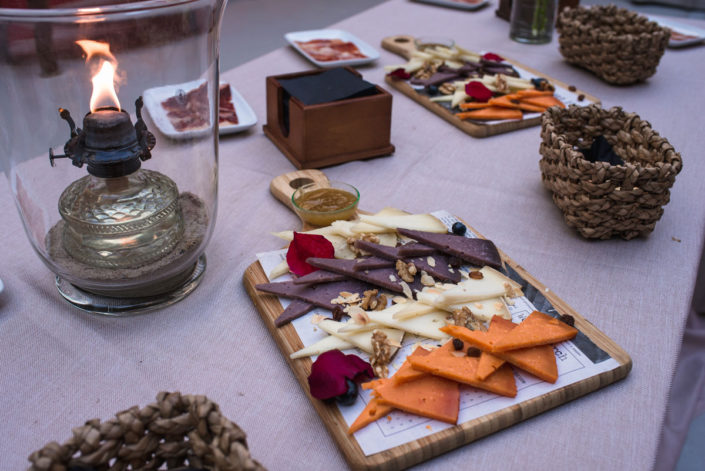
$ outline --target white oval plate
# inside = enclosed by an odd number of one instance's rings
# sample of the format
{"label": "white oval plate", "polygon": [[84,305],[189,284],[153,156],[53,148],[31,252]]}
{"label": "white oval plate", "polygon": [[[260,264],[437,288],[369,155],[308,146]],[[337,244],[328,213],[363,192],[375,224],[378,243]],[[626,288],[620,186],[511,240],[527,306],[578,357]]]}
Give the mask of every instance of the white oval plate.
{"label": "white oval plate", "polygon": [[[167,99],[177,95],[182,91],[186,93],[204,84],[203,79],[185,83],[152,88],[144,91],[144,104],[158,129],[167,136],[176,139],[180,139],[203,136],[209,132],[210,127],[178,131],[174,128],[161,103]],[[240,132],[253,126],[257,123],[257,117],[250,106],[235,88],[228,84],[231,90],[232,100],[238,118],[239,124],[225,124],[219,126],[219,134],[222,135]],[[209,98],[213,93],[208,93]]]}
{"label": "white oval plate", "polygon": [[[286,33],[284,37],[289,44],[307,59],[319,67],[325,68],[345,66],[352,66],[370,63],[378,59],[380,55],[378,51],[368,44],[352,34],[342,30],[332,29],[325,29],[321,30],[312,30]],[[310,41],[316,39],[338,39],[355,44],[359,51],[367,57],[354,59],[330,61],[319,61],[310,56],[302,49],[298,46],[297,41],[302,42]]]}
{"label": "white oval plate", "polygon": [[483,7],[490,2],[487,0],[472,0],[468,1],[456,0],[412,0],[417,2],[431,4],[446,7],[464,10],[471,10],[469,11],[477,10]]}

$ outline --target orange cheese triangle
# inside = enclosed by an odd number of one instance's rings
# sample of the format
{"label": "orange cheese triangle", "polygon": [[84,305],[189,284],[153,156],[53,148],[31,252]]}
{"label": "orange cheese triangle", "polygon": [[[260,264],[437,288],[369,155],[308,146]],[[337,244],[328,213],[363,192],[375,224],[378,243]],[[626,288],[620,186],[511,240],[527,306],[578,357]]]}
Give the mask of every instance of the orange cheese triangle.
{"label": "orange cheese triangle", "polygon": [[395,373],[392,378],[397,383],[401,383],[411,381],[419,378],[428,374],[426,372],[415,369],[408,360],[409,357],[422,357],[430,354],[432,352],[423,347],[419,346],[410,354],[402,365]]}
{"label": "orange cheese triangle", "polygon": [[520,324],[497,340],[491,343],[491,352],[501,352],[518,349],[558,343],[576,337],[578,330],[563,322],[544,313],[538,311],[534,311]]}
{"label": "orange cheese triangle", "polygon": [[547,108],[554,106],[558,106],[565,109],[566,105],[554,96],[538,96],[528,97],[526,96],[521,99],[521,102],[526,104],[531,105]]}
{"label": "orange cheese triangle", "polygon": [[407,412],[453,424],[457,422],[459,408],[460,392],[458,383],[431,375],[427,375],[415,380],[397,384],[393,381],[383,381],[376,386],[374,391],[379,402]]}
{"label": "orange cheese triangle", "polygon": [[392,406],[385,404],[381,404],[378,399],[373,397],[362,412],[351,425],[348,431],[350,435],[371,423],[388,414],[393,410]]}
{"label": "orange cheese triangle", "polygon": [[[540,345],[542,346],[531,347],[492,354],[487,354],[508,362],[515,366],[532,374],[543,380],[554,384],[558,377],[557,365],[555,356],[552,345]],[[510,321],[502,318],[498,316],[494,316],[491,321],[489,329],[490,335],[495,335],[499,336],[504,335],[514,329],[517,325]]]}
{"label": "orange cheese triangle", "polygon": [[426,371],[434,375],[446,378],[500,395],[510,397],[515,397],[517,392],[513,373],[510,367],[501,367],[484,380],[480,380],[477,375],[479,358],[466,356],[468,345],[464,345],[461,350],[456,351],[451,340],[428,356],[409,358],[409,361],[415,369]]}
{"label": "orange cheese triangle", "polygon": [[438,329],[454,337],[467,342],[471,345],[476,347],[485,352],[491,352],[492,349],[491,338],[486,332],[471,330],[465,327],[453,325],[447,325]]}
{"label": "orange cheese triangle", "polygon": [[478,363],[477,376],[479,380],[484,380],[501,367],[505,362],[505,360],[494,355],[494,354],[483,351],[480,356]]}

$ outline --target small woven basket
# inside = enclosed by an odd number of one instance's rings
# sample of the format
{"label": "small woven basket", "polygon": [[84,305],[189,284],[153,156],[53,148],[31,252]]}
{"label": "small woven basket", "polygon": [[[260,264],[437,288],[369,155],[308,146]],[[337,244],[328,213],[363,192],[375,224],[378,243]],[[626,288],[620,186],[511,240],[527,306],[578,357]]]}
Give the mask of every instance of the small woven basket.
{"label": "small woven basket", "polygon": [[559,33],[560,52],[568,62],[589,70],[608,83],[624,85],[644,80],[654,74],[670,38],[670,30],[634,12],[611,5],[586,8],[581,7],[563,10],[559,15],[556,28]]}
{"label": "small woven basket", "polygon": [[[682,167],[681,157],[668,142],[652,129],[650,124],[633,113],[627,113],[618,107],[605,110],[596,105],[581,107],[573,105],[566,109],[552,107],[543,114],[540,151],[542,157],[539,163],[545,187],[553,193],[553,200],[563,213],[566,223],[577,230],[583,237],[605,239],[616,237],[628,239],[649,234],[663,213],[663,206],[669,202],[669,191]],[[612,165],[606,162],[590,162],[576,149],[590,147],[594,139],[602,134],[623,160],[625,165]]]}
{"label": "small woven basket", "polygon": [[248,450],[245,433],[236,425],[221,415],[218,405],[203,396],[182,395],[178,392],[170,393],[162,392],[157,395],[157,402],[140,409],[136,406],[116,414],[116,418],[101,423],[98,419],[90,420],[84,425],[73,429],[73,437],[62,445],[52,442],[30,455],[31,471],[63,471],[86,468],[98,471],[146,470],[169,469],[186,466],[213,471],[258,471],[264,469],[258,462],[252,459]]}

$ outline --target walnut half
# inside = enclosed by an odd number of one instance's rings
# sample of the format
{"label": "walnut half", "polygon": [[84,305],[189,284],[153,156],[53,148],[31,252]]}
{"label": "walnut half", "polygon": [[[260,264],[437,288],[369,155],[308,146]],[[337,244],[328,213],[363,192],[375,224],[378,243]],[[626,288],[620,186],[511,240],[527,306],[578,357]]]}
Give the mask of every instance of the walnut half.
{"label": "walnut half", "polygon": [[391,360],[392,346],[387,336],[383,331],[375,330],[372,336],[372,341],[373,353],[370,359],[370,363],[376,375],[380,378],[386,378],[388,375],[388,365]]}
{"label": "walnut half", "polygon": [[395,267],[400,278],[408,283],[414,282],[414,277],[417,273],[417,269],[415,265],[411,262],[407,263],[401,260],[397,260]]}
{"label": "walnut half", "polygon": [[363,293],[363,298],[360,307],[365,310],[375,310],[377,311],[385,309],[387,304],[387,298],[385,294],[378,295],[378,290],[377,289],[373,290],[368,290]]}

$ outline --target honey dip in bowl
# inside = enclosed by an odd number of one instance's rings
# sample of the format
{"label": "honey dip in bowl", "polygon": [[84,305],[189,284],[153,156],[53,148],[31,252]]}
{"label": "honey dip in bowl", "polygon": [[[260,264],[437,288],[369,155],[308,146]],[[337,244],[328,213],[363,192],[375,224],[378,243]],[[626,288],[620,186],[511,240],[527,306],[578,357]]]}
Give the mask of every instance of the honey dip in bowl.
{"label": "honey dip in bowl", "polygon": [[359,191],[353,186],[342,182],[331,181],[324,183],[311,183],[298,188],[292,196],[292,202],[297,213],[304,222],[314,226],[326,226],[337,220],[349,220],[355,216],[360,196]]}

